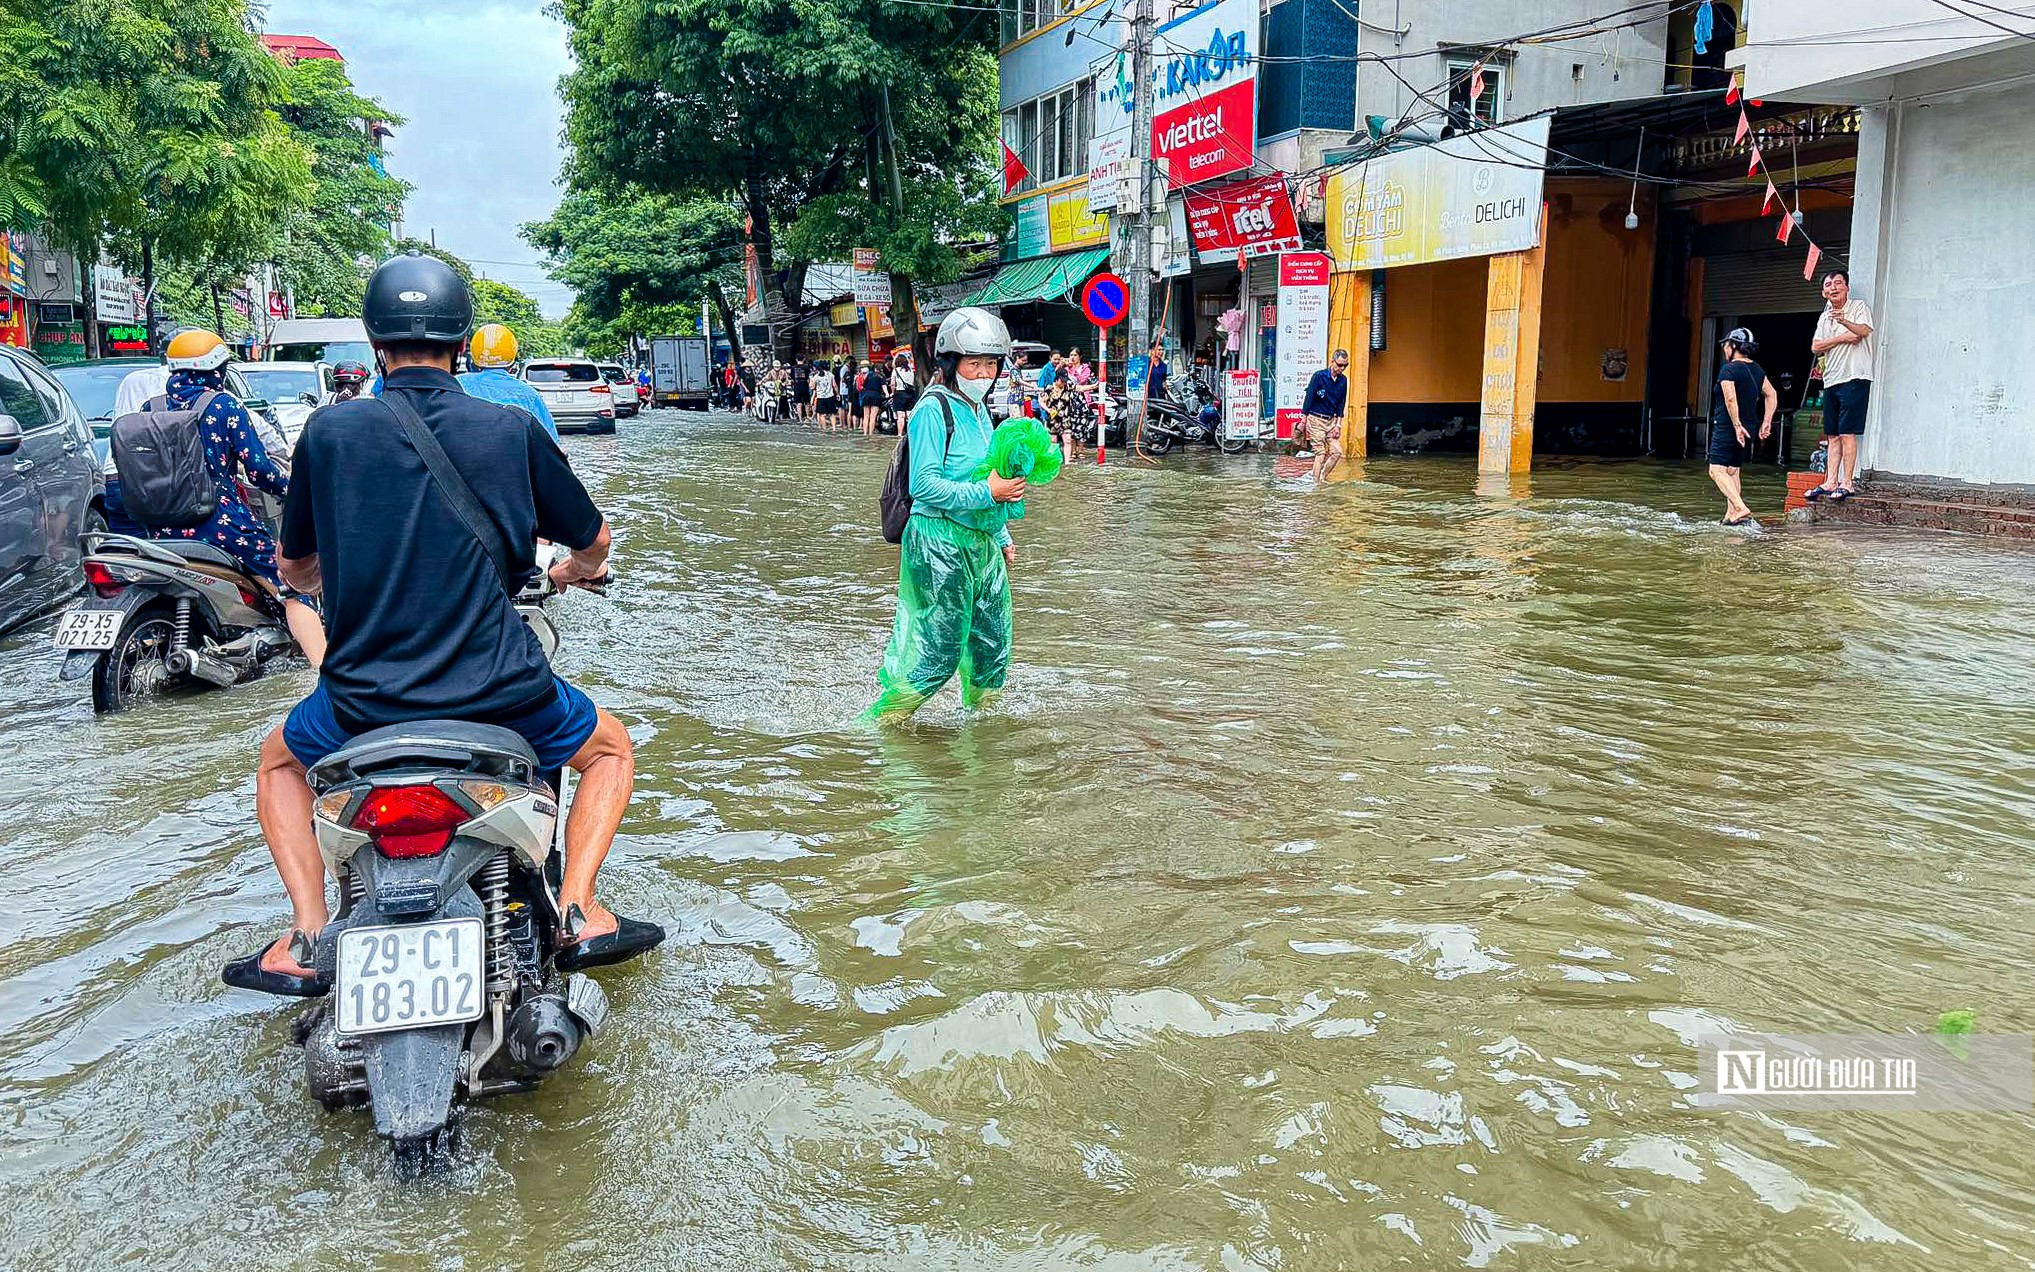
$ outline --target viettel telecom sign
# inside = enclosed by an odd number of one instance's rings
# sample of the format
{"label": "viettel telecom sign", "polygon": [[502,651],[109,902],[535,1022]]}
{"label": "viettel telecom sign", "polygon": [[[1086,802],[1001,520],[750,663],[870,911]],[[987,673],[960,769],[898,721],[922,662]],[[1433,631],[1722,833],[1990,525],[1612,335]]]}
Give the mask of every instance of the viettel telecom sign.
{"label": "viettel telecom sign", "polygon": [[1253,157],[1256,109],[1255,84],[1260,18],[1257,0],[1214,0],[1159,27],[1154,49],[1155,103],[1152,144],[1153,159],[1165,166],[1172,187],[1186,186],[1250,168]]}

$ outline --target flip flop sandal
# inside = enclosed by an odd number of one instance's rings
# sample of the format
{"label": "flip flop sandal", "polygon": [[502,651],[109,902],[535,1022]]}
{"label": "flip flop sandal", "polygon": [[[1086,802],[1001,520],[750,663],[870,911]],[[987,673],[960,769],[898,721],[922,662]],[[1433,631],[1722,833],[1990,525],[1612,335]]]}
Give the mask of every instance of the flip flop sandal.
{"label": "flip flop sandal", "polygon": [[[563,971],[572,972],[617,964],[642,954],[662,943],[666,934],[661,925],[635,920],[617,915],[618,927],[615,932],[576,941],[561,948],[555,958],[556,966]],[[568,907],[565,926],[568,933],[576,933],[586,924],[586,917],[577,904]]]}
{"label": "flip flop sandal", "polygon": [[1723,520],[1722,524],[1728,527],[1741,527],[1749,525],[1757,527],[1758,523],[1756,517],[1750,515],[1736,520],[1728,519]]}
{"label": "flip flop sandal", "polygon": [[1803,498],[1808,502],[1815,502],[1833,493],[1831,489],[1819,485],[1804,492]]}
{"label": "flip flop sandal", "polygon": [[[304,976],[273,971],[261,967],[261,961],[269,949],[265,946],[262,950],[226,964],[221,973],[222,982],[231,987],[281,996],[306,998],[321,997],[329,993],[330,985],[321,975]],[[314,948],[310,937],[301,930],[293,930],[287,947],[291,958],[301,966],[310,966]]]}
{"label": "flip flop sandal", "polygon": [[1829,494],[1833,502],[1842,502],[1852,497],[1855,492],[1848,488],[1840,488]]}

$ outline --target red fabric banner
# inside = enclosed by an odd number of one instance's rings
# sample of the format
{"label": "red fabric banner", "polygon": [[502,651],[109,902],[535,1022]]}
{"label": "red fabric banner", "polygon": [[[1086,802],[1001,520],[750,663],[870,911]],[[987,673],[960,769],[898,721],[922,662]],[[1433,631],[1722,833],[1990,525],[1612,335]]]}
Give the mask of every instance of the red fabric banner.
{"label": "red fabric banner", "polygon": [[1768,214],[1773,204],[1779,197],[1779,192],[1770,178],[1766,183],[1765,195],[1762,204],[1761,215]]}
{"label": "red fabric banner", "polygon": [[1762,165],[1762,157],[1756,144],[1750,151],[1747,178],[1757,173]]}
{"label": "red fabric banner", "polygon": [[1803,273],[1804,281],[1813,281],[1813,276],[1822,254],[1820,247],[1811,241]]}
{"label": "red fabric banner", "polygon": [[1776,235],[1777,240],[1782,244],[1786,244],[1790,241],[1795,225],[1793,214],[1784,211]]}
{"label": "red fabric banner", "polygon": [[1204,258],[1235,253],[1240,263],[1246,257],[1300,249],[1301,241],[1297,218],[1283,174],[1227,184],[1204,192],[1190,192],[1184,197],[1192,241]]}
{"label": "red fabric banner", "polygon": [[1750,132],[1749,119],[1745,111],[1741,109],[1734,137],[1734,144],[1743,142]]}
{"label": "red fabric banner", "polygon": [[1003,143],[1003,193],[1009,196],[1029,174],[1029,170],[1018,155],[1007,143]]}

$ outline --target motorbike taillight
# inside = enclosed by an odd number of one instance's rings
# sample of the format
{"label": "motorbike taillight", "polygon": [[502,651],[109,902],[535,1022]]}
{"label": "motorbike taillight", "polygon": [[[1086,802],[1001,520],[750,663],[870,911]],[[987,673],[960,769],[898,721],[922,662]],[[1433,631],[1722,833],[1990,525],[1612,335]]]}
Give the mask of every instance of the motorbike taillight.
{"label": "motorbike taillight", "polygon": [[444,792],[431,785],[381,787],[370,793],[352,819],[352,828],[368,834],[384,857],[402,859],[434,856],[444,851],[458,826],[468,819],[469,813]]}
{"label": "motorbike taillight", "polygon": [[125,588],[126,583],[115,577],[106,565],[98,561],[87,559],[83,565],[83,573],[87,582],[99,597],[113,597]]}

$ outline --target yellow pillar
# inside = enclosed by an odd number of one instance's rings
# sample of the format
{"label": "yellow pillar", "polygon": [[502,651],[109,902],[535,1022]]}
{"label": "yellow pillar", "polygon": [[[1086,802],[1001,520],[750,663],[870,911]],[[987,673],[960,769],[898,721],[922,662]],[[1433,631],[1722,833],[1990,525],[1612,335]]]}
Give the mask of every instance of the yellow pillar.
{"label": "yellow pillar", "polygon": [[1479,445],[1479,471],[1484,473],[1527,472],[1530,468],[1538,370],[1545,232],[1541,244],[1527,251],[1493,256],[1489,262]]}
{"label": "yellow pillar", "polygon": [[1371,445],[1371,274],[1367,272],[1339,274],[1335,277],[1341,284],[1329,325],[1329,352],[1344,348],[1350,351],[1349,409],[1343,414],[1343,454],[1352,459],[1363,459]]}

